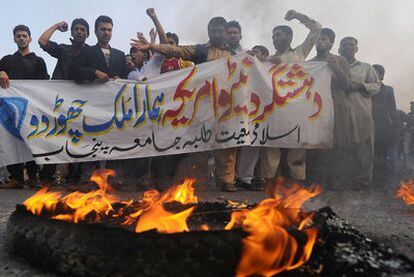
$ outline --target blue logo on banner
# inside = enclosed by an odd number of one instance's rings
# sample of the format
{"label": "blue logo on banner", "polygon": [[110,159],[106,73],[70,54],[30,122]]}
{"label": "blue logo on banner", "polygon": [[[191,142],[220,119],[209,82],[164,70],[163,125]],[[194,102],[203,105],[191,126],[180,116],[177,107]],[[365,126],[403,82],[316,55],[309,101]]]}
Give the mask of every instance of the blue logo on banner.
{"label": "blue logo on banner", "polygon": [[24,98],[16,97],[0,97],[0,124],[13,136],[21,140],[23,140],[20,133],[26,115],[28,100]]}

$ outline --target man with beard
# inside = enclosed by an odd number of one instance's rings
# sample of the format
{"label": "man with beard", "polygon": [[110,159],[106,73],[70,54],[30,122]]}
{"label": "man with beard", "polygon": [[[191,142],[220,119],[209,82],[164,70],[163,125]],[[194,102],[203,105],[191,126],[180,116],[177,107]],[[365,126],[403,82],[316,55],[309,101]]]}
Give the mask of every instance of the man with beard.
{"label": "man with beard", "polygon": [[[85,42],[89,34],[89,25],[85,19],[81,18],[77,18],[72,21],[70,30],[72,38],[70,39],[71,43],[70,45],[66,44],[58,44],[55,42],[50,40],[53,34],[58,30],[65,33],[68,29],[68,24],[64,21],[55,24],[45,31],[38,40],[40,47],[51,56],[57,59],[57,63],[51,79],[56,79],[69,80],[69,69],[71,61],[78,56],[82,48],[88,46]],[[45,164],[40,173],[41,182],[45,184],[50,184],[53,180],[53,174],[55,173],[57,165],[55,164]],[[69,174],[68,179],[71,181],[76,182],[80,176],[80,163],[71,163],[69,166]]]}
{"label": "man with beard", "polygon": [[346,37],[341,40],[340,45],[339,52],[342,57],[346,58],[351,76],[351,80],[349,88],[348,99],[350,106],[350,145],[347,152],[351,155],[353,163],[349,165],[354,168],[352,175],[354,180],[350,180],[356,189],[368,188],[372,181],[373,169],[374,148],[375,126],[372,115],[372,97],[379,92],[381,84],[374,69],[370,64],[361,62],[356,60],[355,56],[358,50],[358,42],[356,38],[352,37]]}
{"label": "man with beard", "polygon": [[345,58],[330,53],[335,39],[335,34],[330,28],[322,28],[321,35],[316,45],[317,56],[310,61],[322,61],[327,62],[333,72],[331,84],[331,93],[333,101],[334,111],[334,140],[333,149],[327,150],[309,150],[307,153],[307,174],[308,178],[321,183],[326,183],[332,185],[341,184],[344,180],[341,178],[345,178],[345,167],[343,160],[345,147],[349,145],[349,122],[350,120],[349,105],[347,97],[347,93],[350,83],[350,75],[347,62]]}
{"label": "man with beard", "polygon": [[[208,32],[209,40],[207,43],[203,44],[184,46],[179,46],[168,44],[151,44],[141,37],[137,40],[133,39],[131,45],[139,50],[147,51],[148,50],[160,53],[164,55],[180,58],[191,61],[198,64],[235,55],[235,52],[230,48],[226,42],[227,32],[227,21],[222,17],[213,17],[208,24]],[[217,179],[222,190],[228,192],[237,191],[234,185],[235,181],[236,148],[217,150],[216,157]]]}
{"label": "man with beard", "polygon": [[[43,59],[30,52],[29,46],[32,40],[30,29],[24,25],[18,25],[13,30],[14,41],[19,49],[12,55],[7,55],[0,60],[0,86],[4,89],[9,87],[10,83],[10,79],[49,79],[45,63]],[[25,164],[22,163],[6,166],[10,174],[10,182],[4,184],[1,188],[11,189],[18,188],[23,188],[24,176],[24,168],[26,167],[29,179],[29,186],[34,187],[37,181],[37,173],[38,169],[36,164],[33,160]]]}
{"label": "man with beard", "polygon": [[[275,54],[269,58],[270,62],[277,63],[295,61],[304,61],[309,54],[313,47],[320,37],[321,29],[321,25],[317,22],[302,14],[293,10],[289,10],[284,18],[289,21],[296,19],[310,29],[310,31],[303,43],[295,48],[291,47],[293,36],[293,31],[289,26],[283,25],[276,26],[273,30],[272,34],[273,44],[276,50]],[[290,173],[290,177],[295,180],[305,180],[305,149],[287,149],[287,162]],[[267,148],[264,152],[263,158],[264,176],[268,185],[271,185],[275,176],[280,163],[281,153],[281,148]]]}
{"label": "man with beard", "polygon": [[227,43],[231,49],[233,49],[236,53],[237,54],[242,54],[247,52],[247,50],[243,49],[240,44],[240,42],[242,38],[241,31],[241,27],[238,21],[231,21],[229,23],[228,21],[227,38]]}
{"label": "man with beard", "polygon": [[82,48],[79,55],[76,59],[73,59],[70,68],[70,75],[72,79],[79,81],[83,81],[87,80],[92,81],[96,80],[101,82],[105,82],[112,78],[126,78],[128,73],[125,56],[124,52],[111,47],[109,43],[112,37],[113,23],[112,18],[102,15],[95,20],[95,32],[98,42],[95,46],[87,47]]}

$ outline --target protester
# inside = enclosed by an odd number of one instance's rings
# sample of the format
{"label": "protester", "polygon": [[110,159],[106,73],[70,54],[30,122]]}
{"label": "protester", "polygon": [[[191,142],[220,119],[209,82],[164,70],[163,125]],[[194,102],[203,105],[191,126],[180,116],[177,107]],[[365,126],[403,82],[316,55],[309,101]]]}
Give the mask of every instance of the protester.
{"label": "protester", "polygon": [[132,71],[135,67],[134,60],[131,54],[127,54],[126,56],[125,54],[126,64],[128,69],[128,73]]}
{"label": "protester", "polygon": [[398,184],[399,180],[398,167],[398,142],[399,138],[397,112],[393,88],[382,83],[386,71],[382,65],[375,64],[373,66],[381,82],[381,87],[379,93],[373,96],[372,100],[373,102],[373,117],[375,125],[375,137],[374,184],[379,185],[393,185]]}
{"label": "protester", "polygon": [[[208,30],[209,42],[205,44],[192,45],[186,46],[179,46],[167,44],[151,44],[149,43],[141,37],[137,40],[133,39],[132,46],[144,51],[149,50],[157,52],[167,56],[171,56],[191,61],[198,64],[230,56],[237,54],[226,44],[227,26],[227,21],[221,17],[213,17],[208,24]],[[236,191],[235,182],[236,148],[230,148],[217,151],[216,159],[217,169],[217,178],[220,186],[223,191],[231,192]]]}
{"label": "protester", "polygon": [[[295,48],[291,47],[293,36],[293,31],[289,26],[281,25],[275,27],[272,34],[273,44],[276,50],[275,54],[269,58],[269,61],[276,63],[294,61],[305,61],[306,58],[319,38],[321,33],[321,25],[317,22],[302,14],[293,10],[289,10],[285,16],[285,20],[289,21],[296,19],[307,27],[310,31],[303,43]],[[287,162],[291,178],[297,180],[305,180],[305,149],[287,149]],[[264,176],[268,185],[271,185],[275,176],[280,163],[281,153],[281,148],[267,148],[263,154]]]}
{"label": "protester", "polygon": [[348,94],[348,98],[350,106],[350,127],[349,131],[350,137],[350,146],[347,151],[351,156],[352,164],[350,164],[351,170],[349,182],[357,189],[361,189],[368,188],[372,182],[373,169],[374,147],[375,125],[372,116],[372,97],[379,92],[381,84],[373,67],[369,64],[356,60],[355,56],[358,50],[358,42],[356,38],[352,37],[346,37],[341,40],[340,45],[339,52],[342,57],[346,58],[351,76],[351,81]]}
{"label": "protester", "polygon": [[247,50],[242,48],[240,44],[240,42],[242,38],[241,31],[241,27],[238,21],[230,21],[228,22],[227,37],[227,43],[231,49],[237,53],[235,54],[242,54],[247,52]]}
{"label": "protester", "polygon": [[[49,79],[45,62],[42,58],[38,57],[35,53],[30,52],[29,46],[32,40],[29,27],[22,25],[18,25],[13,30],[14,41],[19,49],[12,55],[7,55],[0,60],[0,85],[3,89],[8,88],[10,84],[10,80],[17,79]],[[6,166],[10,174],[10,181],[1,186],[1,188],[10,189],[23,188],[24,178],[24,168],[26,168],[29,179],[28,184],[29,186],[34,187],[37,182],[38,167],[34,161],[31,161],[26,163],[22,163]]]}
{"label": "protester", "polygon": [[321,35],[316,45],[317,55],[309,61],[322,61],[327,62],[333,72],[331,83],[331,92],[334,109],[334,118],[333,149],[315,150],[308,150],[306,160],[307,168],[307,179],[324,184],[329,184],[330,188],[341,186],[346,180],[346,165],[343,159],[346,147],[349,146],[349,129],[350,119],[349,102],[347,98],[347,93],[350,83],[350,73],[348,69],[348,64],[345,58],[335,55],[330,52],[333,46],[335,39],[335,35],[334,31],[328,28],[321,29]]}
{"label": "protester", "polygon": [[[237,159],[237,180],[236,185],[240,188],[248,190],[263,190],[264,179],[263,174],[263,166],[261,156],[265,150],[265,148],[252,147],[248,146],[240,147]],[[269,56],[269,52],[267,48],[261,45],[256,45],[248,53],[258,58],[260,62],[265,62]]]}
{"label": "protester", "polygon": [[[169,32],[165,33],[164,29],[161,24],[156,13],[155,12],[154,8],[149,8],[146,12],[153,22],[156,28],[161,44],[179,45],[179,38],[177,34]],[[185,60],[180,57],[170,57],[162,55],[163,59],[160,71],[161,74],[193,66],[194,65],[192,62]],[[154,56],[154,59],[156,55],[161,55],[157,52]]]}
{"label": "protester", "polygon": [[113,23],[112,18],[102,15],[95,20],[95,32],[98,42],[95,46],[87,47],[83,47],[76,59],[73,60],[70,66],[70,74],[71,78],[77,81],[85,81],[87,80],[92,81],[96,80],[101,82],[105,82],[112,78],[121,78],[126,79],[128,71],[126,64],[125,54],[121,51],[114,48],[109,44],[112,37]]}
{"label": "protester", "polygon": [[[59,44],[50,40],[53,34],[58,30],[65,33],[68,29],[68,24],[64,21],[55,24],[45,31],[38,40],[40,47],[51,56],[57,59],[57,63],[51,79],[58,79],[69,80],[69,69],[71,61],[79,55],[81,49],[88,46],[85,42],[89,35],[89,25],[85,19],[81,18],[77,18],[72,21],[70,30],[72,38],[70,38],[71,44]],[[53,175],[55,174],[57,166],[56,164],[45,164],[40,173],[41,182],[47,184],[54,183]],[[69,182],[76,182],[79,180],[81,167],[81,163],[69,163],[69,174],[67,177]]]}

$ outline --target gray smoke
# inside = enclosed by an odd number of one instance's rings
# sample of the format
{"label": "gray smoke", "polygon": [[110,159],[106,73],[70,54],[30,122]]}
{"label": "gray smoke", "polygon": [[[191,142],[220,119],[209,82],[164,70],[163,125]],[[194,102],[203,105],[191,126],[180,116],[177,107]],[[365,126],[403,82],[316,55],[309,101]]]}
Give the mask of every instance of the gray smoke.
{"label": "gray smoke", "polygon": [[[414,2],[409,0],[390,1],[380,0],[347,1],[327,0],[275,0],[251,1],[247,0],[231,1],[213,0],[208,2],[200,1],[188,1],[188,5],[184,5],[177,14],[181,14],[177,27],[182,43],[198,43],[207,41],[207,22],[214,16],[222,16],[229,20],[238,20],[241,24],[243,37],[242,44],[246,49],[258,44],[266,45],[272,54],[274,50],[271,39],[271,32],[274,26],[281,24],[289,25],[294,29],[294,35],[293,46],[300,44],[307,34],[307,28],[295,21],[288,22],[284,20],[285,13],[290,9],[294,9],[308,15],[318,21],[325,27],[331,28],[336,32],[337,38],[332,52],[337,54],[340,39],[346,36],[355,36],[359,41],[359,48],[358,59],[372,64],[378,63],[384,65],[386,73],[384,82],[394,87],[396,96],[397,106],[405,111],[409,110],[409,101],[414,101],[414,96],[411,91],[413,58],[411,49],[414,44],[414,34],[411,29],[414,24],[414,18],[411,13],[414,6]],[[314,50],[308,58],[312,58],[315,54]]]}

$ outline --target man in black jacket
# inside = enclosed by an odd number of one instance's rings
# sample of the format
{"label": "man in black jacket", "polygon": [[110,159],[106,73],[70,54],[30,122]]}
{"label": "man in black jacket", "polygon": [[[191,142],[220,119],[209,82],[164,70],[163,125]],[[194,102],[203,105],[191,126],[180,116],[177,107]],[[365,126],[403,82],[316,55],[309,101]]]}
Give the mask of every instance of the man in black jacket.
{"label": "man in black jacket", "polygon": [[[19,49],[12,55],[7,55],[0,60],[0,86],[4,89],[8,88],[10,84],[10,79],[49,79],[45,63],[43,59],[39,57],[29,49],[30,42],[32,41],[30,29],[24,25],[18,25],[13,30],[14,41]],[[25,166],[29,177],[29,186],[35,186],[37,179],[37,173],[38,169],[36,164],[33,160],[25,164],[23,163],[15,164],[7,166],[10,176],[11,181],[0,187],[6,189],[23,188],[24,174],[24,168]]]}
{"label": "man in black jacket", "polygon": [[79,81],[83,81],[87,80],[92,81],[97,80],[102,82],[106,82],[111,78],[126,78],[128,71],[126,64],[126,60],[124,52],[111,47],[109,44],[112,36],[113,22],[110,17],[102,15],[97,18],[95,22],[95,32],[98,42],[95,46],[87,47],[82,48],[78,57],[72,61],[70,68],[70,78]]}
{"label": "man in black jacket", "polygon": [[383,66],[378,64],[373,65],[373,66],[381,82],[381,87],[380,92],[373,97],[373,106],[372,111],[375,124],[375,143],[374,178],[374,182],[377,184],[381,184],[395,185],[399,182],[398,169],[398,127],[397,112],[393,88],[382,83],[385,74],[385,70]]}

